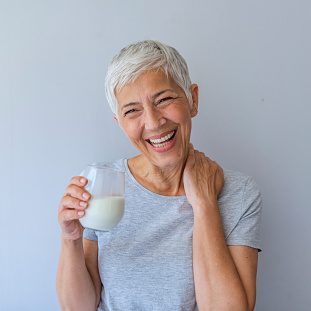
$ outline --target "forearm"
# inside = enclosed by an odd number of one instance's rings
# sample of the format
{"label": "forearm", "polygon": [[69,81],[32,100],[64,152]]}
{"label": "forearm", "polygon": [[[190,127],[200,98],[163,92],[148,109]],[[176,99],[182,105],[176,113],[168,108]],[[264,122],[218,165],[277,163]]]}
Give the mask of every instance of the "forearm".
{"label": "forearm", "polygon": [[65,241],[62,236],[61,251],[56,282],[56,286],[58,298],[61,309],[65,311],[70,310],[79,311],[92,310],[96,310],[97,306],[95,287],[90,275],[85,264],[84,253],[83,251],[82,238],[75,241]]}
{"label": "forearm", "polygon": [[248,310],[247,301],[247,297],[235,265],[225,241],[221,218],[216,200],[214,203],[210,202],[194,208],[193,248],[193,263],[196,297],[199,310],[215,310],[219,311],[223,310],[238,311]]}

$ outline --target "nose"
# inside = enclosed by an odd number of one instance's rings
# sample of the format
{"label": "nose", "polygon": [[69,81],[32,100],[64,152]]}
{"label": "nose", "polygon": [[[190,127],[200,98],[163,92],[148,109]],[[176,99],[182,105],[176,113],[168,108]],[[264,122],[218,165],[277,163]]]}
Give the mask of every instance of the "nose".
{"label": "nose", "polygon": [[145,123],[145,129],[150,130],[154,130],[158,129],[163,126],[166,122],[166,120],[162,114],[159,110],[153,107],[149,107],[144,111],[145,117],[144,119]]}

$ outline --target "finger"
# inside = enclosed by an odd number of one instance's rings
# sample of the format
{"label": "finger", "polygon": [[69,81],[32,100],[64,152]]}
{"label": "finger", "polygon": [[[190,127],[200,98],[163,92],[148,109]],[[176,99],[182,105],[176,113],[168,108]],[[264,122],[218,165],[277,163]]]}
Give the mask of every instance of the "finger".
{"label": "finger", "polygon": [[60,208],[61,210],[67,208],[71,209],[84,210],[88,207],[88,203],[84,201],[78,199],[71,196],[64,196],[61,201]]}
{"label": "finger", "polygon": [[85,177],[81,176],[76,176],[72,178],[71,177],[70,184],[78,185],[76,186],[82,187],[86,186],[88,182],[88,181]]}
{"label": "finger", "polygon": [[90,193],[88,192],[84,189],[74,184],[71,184],[66,188],[64,196],[71,196],[84,201],[88,201],[91,197]]}
{"label": "finger", "polygon": [[59,221],[62,222],[68,222],[70,221],[79,219],[83,217],[85,213],[84,211],[74,210],[67,209],[62,212],[59,217],[60,218]]}
{"label": "finger", "polygon": [[201,163],[202,165],[206,162],[209,162],[209,158],[206,157],[204,153],[197,150],[194,151],[195,157],[195,161],[197,164]]}
{"label": "finger", "polygon": [[216,165],[218,169],[222,172],[223,172],[223,170],[221,166],[219,165],[217,161],[213,161]]}
{"label": "finger", "polygon": [[211,163],[215,161],[210,160],[212,159],[210,158],[203,153],[202,154],[207,162]]}

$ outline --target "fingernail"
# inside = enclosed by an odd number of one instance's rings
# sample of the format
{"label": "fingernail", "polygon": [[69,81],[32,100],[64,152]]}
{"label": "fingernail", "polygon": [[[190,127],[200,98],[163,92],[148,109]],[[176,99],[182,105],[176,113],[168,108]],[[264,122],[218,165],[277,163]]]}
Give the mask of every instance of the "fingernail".
{"label": "fingernail", "polygon": [[86,179],[85,178],[81,178],[80,181],[80,183],[84,184],[86,181]]}
{"label": "fingernail", "polygon": [[87,193],[83,193],[82,195],[85,199],[89,199],[90,197],[91,196]]}
{"label": "fingernail", "polygon": [[78,214],[80,216],[84,215],[84,211],[79,211]]}
{"label": "fingernail", "polygon": [[79,205],[83,207],[86,207],[87,205],[87,203],[83,201],[80,201]]}

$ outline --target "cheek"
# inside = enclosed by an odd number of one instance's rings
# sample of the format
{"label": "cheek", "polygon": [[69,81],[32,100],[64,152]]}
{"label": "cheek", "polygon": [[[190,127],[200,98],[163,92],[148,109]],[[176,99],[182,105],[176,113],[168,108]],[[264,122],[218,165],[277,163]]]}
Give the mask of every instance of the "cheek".
{"label": "cheek", "polygon": [[175,112],[172,116],[172,121],[179,124],[183,127],[187,127],[190,123],[191,125],[191,117],[188,111],[186,110],[182,110],[184,111],[179,111]]}
{"label": "cheek", "polygon": [[182,135],[183,136],[187,138],[191,135],[191,131],[192,125],[191,117],[187,114],[182,114],[184,115],[180,115],[180,117],[179,122]]}
{"label": "cheek", "polygon": [[132,140],[136,140],[141,138],[142,132],[140,128],[137,124],[135,124],[129,123],[131,124],[126,123],[128,124],[123,124],[123,130],[128,138]]}
{"label": "cheek", "polygon": [[166,112],[168,112],[166,114],[167,118],[178,123],[183,123],[187,121],[189,119],[191,119],[190,109],[188,103],[177,103],[169,106]]}

